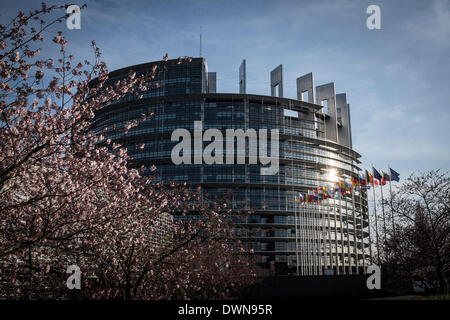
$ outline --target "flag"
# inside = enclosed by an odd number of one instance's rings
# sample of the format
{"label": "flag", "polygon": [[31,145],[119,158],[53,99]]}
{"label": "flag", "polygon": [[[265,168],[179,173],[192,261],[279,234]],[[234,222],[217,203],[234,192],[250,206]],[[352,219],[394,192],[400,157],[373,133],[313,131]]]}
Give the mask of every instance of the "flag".
{"label": "flag", "polygon": [[339,187],[340,191],[345,191],[346,185],[345,181],[343,179],[339,179]]}
{"label": "flag", "polygon": [[334,184],[334,189],[335,193],[338,192],[339,192],[339,184],[340,183],[336,182]]}
{"label": "flag", "polygon": [[317,190],[318,190],[318,196],[319,200],[321,200],[325,199],[323,188],[324,187],[319,186]]}
{"label": "flag", "polygon": [[330,184],[327,189],[327,192],[330,198],[334,198],[335,193],[335,189],[333,184]]}
{"label": "flag", "polygon": [[366,186],[368,184],[367,177],[366,173],[364,172],[360,172],[358,175],[360,185],[362,186]]}
{"label": "flag", "polygon": [[[391,179],[390,175],[386,172],[380,169],[380,171],[382,178],[382,182],[389,181],[391,181]],[[383,186],[385,184],[384,182]]]}
{"label": "flag", "polygon": [[373,167],[372,166],[373,172],[373,180],[375,185],[380,185],[382,181],[382,177],[380,173]]}
{"label": "flag", "polygon": [[310,190],[308,190],[308,198],[307,196],[308,201],[306,202],[314,202],[314,192]]}
{"label": "flag", "polygon": [[349,178],[345,178],[344,181],[344,190],[343,195],[345,196],[347,194],[351,194],[352,188],[352,180]]}
{"label": "flag", "polygon": [[371,184],[374,182],[373,179],[373,175],[371,174],[366,170],[366,174],[368,183]]}
{"label": "flag", "polygon": [[314,189],[313,192],[314,200],[319,200],[318,190],[316,189]]}
{"label": "flag", "polygon": [[390,173],[391,181],[395,181],[399,182],[400,178],[399,177],[400,174],[398,173],[394,170],[390,168],[389,169]]}
{"label": "flag", "polygon": [[347,189],[353,188],[352,187],[352,180],[349,178],[345,178],[344,181],[346,190]]}

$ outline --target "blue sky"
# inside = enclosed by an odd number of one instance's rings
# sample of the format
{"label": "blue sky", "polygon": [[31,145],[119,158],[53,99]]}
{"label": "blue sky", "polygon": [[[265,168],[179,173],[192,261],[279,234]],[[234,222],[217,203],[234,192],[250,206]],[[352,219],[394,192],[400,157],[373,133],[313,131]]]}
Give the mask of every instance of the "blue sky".
{"label": "blue sky", "polygon": [[[76,57],[83,58],[91,54],[89,43],[96,39],[110,70],[134,64],[160,59],[167,52],[171,58],[199,55],[199,34],[202,27],[203,43],[203,56],[207,59],[209,71],[217,71],[217,92],[238,92],[238,68],[243,58],[247,59],[247,93],[270,94],[269,82],[270,70],[283,63],[285,97],[296,98],[295,78],[309,72],[314,72],[315,86],[334,81],[338,93],[346,92],[351,111],[354,149],[363,155],[363,167],[370,168],[372,163],[379,168],[390,166],[400,172],[402,178],[414,171],[435,168],[450,169],[450,0],[423,1],[331,1],[200,0],[114,1],[72,1],[76,4],[88,3],[81,17],[81,30],[67,30],[63,23],[61,27],[70,42],[69,49]],[[39,5],[40,1],[1,1],[0,21],[4,22],[19,9],[27,11]],[[381,7],[381,30],[366,29],[366,9],[371,3]]]}

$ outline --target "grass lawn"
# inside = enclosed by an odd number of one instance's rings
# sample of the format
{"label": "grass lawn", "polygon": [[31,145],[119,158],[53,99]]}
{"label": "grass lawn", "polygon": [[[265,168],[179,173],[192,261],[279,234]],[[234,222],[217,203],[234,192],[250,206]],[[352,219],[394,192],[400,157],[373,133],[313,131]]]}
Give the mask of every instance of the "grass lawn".
{"label": "grass lawn", "polygon": [[449,294],[447,295],[435,295],[425,296],[421,297],[413,298],[413,300],[450,300],[450,296]]}

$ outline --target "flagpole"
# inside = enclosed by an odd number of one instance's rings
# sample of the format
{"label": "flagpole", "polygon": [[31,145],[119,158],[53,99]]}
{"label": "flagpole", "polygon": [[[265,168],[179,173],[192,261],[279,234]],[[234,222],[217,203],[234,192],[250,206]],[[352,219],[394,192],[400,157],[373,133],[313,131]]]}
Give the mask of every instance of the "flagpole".
{"label": "flagpole", "polygon": [[314,202],[312,206],[312,213],[311,217],[312,221],[312,230],[311,228],[312,234],[312,240],[313,240],[312,244],[312,248],[313,268],[313,275],[317,275],[318,264],[317,257],[317,241],[316,222],[316,205],[317,207],[316,199],[314,199]]}
{"label": "flagpole", "polygon": [[[323,220],[321,214],[322,216],[321,210],[322,212],[322,205],[318,205],[318,228],[319,232],[318,236],[319,240],[319,264],[320,266],[319,271],[319,275],[323,275],[323,270],[325,265],[325,261],[322,258],[323,242],[324,244],[323,237]],[[322,193],[322,198],[323,198],[323,194]],[[323,201],[323,199],[322,200],[319,201]],[[318,203],[321,204],[321,203],[322,202]]]}
{"label": "flagpole", "polygon": [[314,248],[314,260],[315,262],[314,275],[318,275],[319,271],[318,249],[318,242],[317,240],[318,236],[317,231],[317,204],[319,200],[317,199],[314,204],[313,218],[313,222]]}
{"label": "flagpole", "polygon": [[311,223],[312,221],[311,228],[311,234],[312,244],[311,249],[312,257],[311,255],[313,265],[312,268],[312,273],[315,277],[316,273],[317,264],[316,257],[316,218],[315,220],[316,212],[316,196],[314,193],[314,201],[312,205],[311,216]]}
{"label": "flagpole", "polygon": [[[355,211],[354,192],[353,185],[352,176],[350,176],[350,187],[352,199],[353,224],[354,237],[353,240],[353,246],[355,255],[356,267],[356,274],[360,274],[359,273],[358,248],[356,238],[357,240],[356,223]],[[352,268],[352,256],[350,248],[349,218],[348,213],[346,209],[347,225],[347,237],[349,252],[348,251],[349,267],[349,272],[350,276],[353,273]],[[351,168],[352,174],[354,171],[353,164],[353,160],[351,156],[351,150],[352,146],[351,141],[351,137],[350,124],[347,127],[347,132],[349,141],[348,146],[348,157],[351,162]],[[347,114],[350,121],[350,109],[348,104],[347,107]],[[346,207],[347,210],[347,204]]]}
{"label": "flagpole", "polygon": [[348,274],[350,275],[352,274],[351,265],[351,250],[350,246],[349,221],[348,207],[347,194],[347,187],[345,187],[346,191],[345,192],[345,199],[344,197],[345,203],[345,219],[346,223],[347,239],[347,248],[348,252],[347,253],[348,261],[347,266],[348,264]]}
{"label": "flagpole", "polygon": [[301,230],[302,210],[304,203],[305,200],[303,196],[303,200],[299,203],[298,210],[298,217],[297,224],[299,228],[298,232],[298,236],[300,243],[300,254],[299,252],[300,265],[299,270],[300,268],[300,273],[303,277],[303,242]]}
{"label": "flagpole", "polygon": [[[298,197],[297,193],[294,189],[294,186],[292,186],[292,190],[294,197],[294,219],[295,233],[296,255],[296,275],[299,276],[299,271],[298,244],[298,240],[297,219],[297,197]],[[293,158],[291,155],[291,173],[292,183],[294,183],[294,167]],[[293,147],[293,139],[291,134],[290,141],[290,149],[292,153]],[[287,245],[287,244],[291,242],[287,242],[286,245],[287,247],[287,251],[289,252],[290,248]],[[289,253],[288,253],[287,261],[288,267],[289,265]],[[292,125],[291,120],[289,117],[289,124],[290,128]],[[289,220],[285,222],[289,223]],[[291,106],[289,105],[289,106],[291,110]]]}
{"label": "flagpole", "polygon": [[[305,226],[306,246],[305,250],[306,266],[306,273],[309,277],[310,273],[310,255],[309,257],[310,250],[310,246],[309,223],[309,219],[308,215],[310,203],[308,202],[305,206],[305,212],[304,210],[305,218]],[[309,196],[308,194],[308,198],[309,200]]]}
{"label": "flagpole", "polygon": [[[368,226],[369,244],[369,249],[370,263],[373,264],[373,255],[372,240],[371,236],[370,219],[369,201],[368,193],[366,193],[367,202],[367,206],[368,212],[367,210],[368,222]],[[369,187],[370,189],[370,186]]]}
{"label": "flagpole", "polygon": [[[328,229],[327,231],[328,235],[329,255],[329,259],[330,259],[328,264],[330,269],[333,269],[332,252],[331,235],[331,231],[330,212],[330,201],[328,201],[327,207],[326,212],[327,210]],[[328,187],[327,189],[327,195],[328,193]]]}
{"label": "flagpole", "polygon": [[[353,238],[355,256],[356,268],[356,274],[360,275],[359,274],[359,258],[357,242],[357,235],[356,222],[355,205],[354,192],[356,191],[356,187],[354,190],[352,184],[352,200],[353,218],[353,222],[354,240]],[[359,178],[358,181],[359,183]],[[351,264],[351,259],[350,262]]]}
{"label": "flagpole", "polygon": [[[310,221],[309,217],[311,201],[310,203],[310,190],[307,191],[308,202],[306,202],[304,209],[304,236],[306,241],[305,246],[305,271],[306,275],[310,276],[311,274],[311,264],[310,249],[311,245],[310,240]],[[306,163],[304,161],[305,178],[306,176],[306,169]]]}
{"label": "flagpole", "polygon": [[[306,206],[309,201],[309,197],[308,190],[307,192],[306,190],[305,197],[302,207],[301,214],[301,218],[299,222],[300,226],[300,231],[301,231],[300,235],[302,240],[302,255],[301,253],[302,261],[302,276],[306,275],[307,273],[307,255],[306,257],[307,249],[307,243],[304,241],[308,239],[304,237],[307,233],[305,229],[306,225],[305,222],[305,218]],[[303,163],[303,176],[306,182],[306,165],[304,161]]]}
{"label": "flagpole", "polygon": [[339,262],[338,247],[338,243],[337,224],[337,220],[336,213],[337,215],[336,206],[336,200],[335,195],[336,189],[334,188],[333,198],[334,212],[334,223],[335,241],[335,254],[336,258],[335,262],[336,268],[336,275],[339,275]]}
{"label": "flagpole", "polygon": [[342,191],[339,197],[339,217],[340,221],[341,245],[341,257],[342,263],[341,261],[342,267],[342,274],[344,275],[346,274],[345,265],[344,239],[343,232],[343,227],[342,210],[341,201],[342,195]]}
{"label": "flagpole", "polygon": [[392,208],[392,192],[391,181],[389,180],[390,196],[391,209],[392,221],[392,226],[394,234],[395,237],[395,227],[394,214]]}
{"label": "flagpole", "polygon": [[311,241],[312,237],[311,226],[311,204],[308,205],[307,215],[307,219],[308,237],[308,275],[312,275],[313,271],[312,249],[313,246]]}
{"label": "flagpole", "polygon": [[383,225],[384,241],[384,245],[385,245],[387,240],[386,233],[386,221],[385,217],[384,202],[383,191],[382,186],[383,178],[382,176],[380,181],[381,199],[382,209]]}
{"label": "flagpole", "polygon": [[[321,246],[320,245],[320,233],[318,232],[320,228],[319,223],[319,210],[320,210],[319,206],[319,202],[318,201],[315,206],[315,219],[316,239],[316,258],[318,263],[317,264],[317,272],[315,272],[319,275],[321,275],[321,269],[322,263],[320,255]],[[318,200],[319,201],[320,201],[320,195]]]}
{"label": "flagpole", "polygon": [[390,166],[388,166],[389,170],[389,175],[390,177],[389,181],[390,197],[391,215],[392,223],[392,227],[394,239],[395,242],[396,240],[395,223],[395,219],[392,202],[393,195],[392,191],[391,182],[392,178],[391,174],[391,170]]}
{"label": "flagpole", "polygon": [[302,269],[301,267],[302,272],[302,276],[304,276],[306,274],[305,269],[305,245],[305,239],[302,225],[304,225],[303,220],[304,222],[304,210],[306,201],[306,197],[305,195],[305,200],[302,205],[301,207],[300,214],[301,217],[299,221],[300,229],[300,236],[302,240],[301,244],[302,250],[301,254],[302,264]]}
{"label": "flagpole", "polygon": [[317,244],[317,224],[316,217],[317,201],[319,201],[315,199],[315,201],[313,205],[313,217],[312,215],[313,223],[313,251],[314,271],[314,275],[317,275],[318,273],[318,263]]}
{"label": "flagpole", "polygon": [[[398,253],[397,252],[397,238],[395,228],[395,219],[392,201],[393,196],[391,184],[392,178],[391,172],[392,172],[390,167],[388,164],[389,174],[389,179],[390,199],[390,206],[391,216],[392,230],[393,242],[394,250],[394,254]],[[395,263],[393,265],[393,272],[395,275],[395,268],[396,270]]]}
{"label": "flagpole", "polygon": [[320,196],[319,194],[319,199],[317,203],[316,204],[316,232],[317,248],[316,252],[318,261],[318,275],[322,275],[322,268],[321,249],[321,243],[320,224]]}
{"label": "flagpole", "polygon": [[[360,207],[360,213],[361,233],[361,242],[363,261],[363,268],[362,273],[365,274],[366,269],[365,252],[364,233],[364,217],[363,212],[364,214],[364,209],[362,199],[362,186],[361,184],[359,189]],[[369,240],[370,238],[370,231],[369,233]],[[370,239],[369,241],[369,246],[370,244]]]}
{"label": "flagpole", "polygon": [[[323,118],[323,122],[325,129],[325,138],[324,136],[325,140],[327,136],[327,124],[325,112],[325,108],[322,109]],[[330,261],[331,259],[331,233],[329,229],[328,229],[327,234],[328,232],[328,237],[330,245]],[[328,228],[331,228],[330,227],[330,211],[328,210],[328,206],[326,206],[328,213],[327,215],[328,219]],[[323,255],[324,253],[324,258],[326,255],[326,250],[324,250]],[[323,218],[325,218],[325,215],[323,215]],[[323,206],[322,208],[322,213],[323,211]],[[324,245],[325,243],[325,238],[324,240]],[[325,194],[324,192],[324,196],[325,198]],[[325,266],[325,262],[326,262],[325,260],[324,264]],[[324,265],[324,269],[325,271],[325,267]],[[322,231],[324,230],[323,228]],[[325,249],[325,244],[324,247]],[[327,111],[328,113],[328,110]],[[328,190],[327,191],[328,193]]]}
{"label": "flagpole", "polygon": [[[317,275],[318,273],[318,263],[319,265],[317,250],[318,250],[317,245],[317,224],[316,215],[317,203],[319,198],[318,189],[318,181],[319,177],[318,170],[319,169],[316,164],[314,168],[315,169],[316,185],[315,194],[313,195],[314,197],[313,209],[312,214],[312,240],[313,248],[312,252],[313,256],[313,275]],[[317,158],[317,150],[318,149],[314,148],[314,154]],[[319,120],[318,122],[318,128],[319,126]]]}
{"label": "flagpole", "polygon": [[[378,222],[376,210],[376,205],[375,186],[374,177],[372,174],[372,179],[373,195],[374,199],[373,200],[374,204],[374,208],[375,226],[376,239],[377,255],[377,262],[379,265],[380,261],[379,242],[378,223]],[[372,168],[373,170],[373,166],[372,164]],[[372,173],[373,175],[373,171],[372,169]]]}
{"label": "flagpole", "polygon": [[[314,245],[314,257],[315,265],[314,274],[316,275],[320,275],[319,266],[321,266],[321,263],[319,255],[319,248],[320,250],[319,242],[318,237],[319,239],[318,228],[318,222],[317,215],[318,205],[320,197],[319,192],[318,181],[319,177],[318,170],[316,170],[316,187],[317,199],[314,203],[313,220]],[[315,148],[315,155],[316,153],[317,152]]]}
{"label": "flagpole", "polygon": [[[322,237],[323,257],[323,269],[322,274],[325,274],[325,270],[328,266],[329,265],[328,260],[327,246],[327,242],[325,236],[325,232],[327,232],[327,236],[329,232],[324,230],[326,230],[325,219],[325,214],[324,205],[322,205],[321,210],[321,216],[322,234],[321,232]],[[325,190],[323,190],[324,194],[323,195],[323,201],[325,201]],[[322,185],[322,189],[324,188]]]}
{"label": "flagpole", "polygon": [[310,207],[311,203],[308,203],[305,207],[305,226],[306,246],[306,252],[305,250],[306,256],[306,273],[309,277],[311,274],[311,263],[310,250],[311,246],[310,239],[310,226],[309,215]]}
{"label": "flagpole", "polygon": [[296,249],[296,273],[298,277],[299,275],[299,258],[298,241],[298,237],[297,218],[297,197],[294,193],[294,213],[295,227],[295,231]]}
{"label": "flagpole", "polygon": [[308,201],[305,205],[304,210],[304,227],[305,245],[305,271],[306,275],[310,275],[309,262],[309,246],[310,248],[309,239],[309,229],[308,227],[309,223],[307,214],[309,205],[309,193],[308,196]]}
{"label": "flagpole", "polygon": [[[330,211],[327,204],[326,208],[328,223],[328,231],[327,231],[329,242],[329,254],[330,260],[329,265],[331,269],[332,267],[333,262],[332,255],[331,234],[330,223]],[[323,119],[324,129],[324,138],[325,140],[327,135],[326,120],[326,116],[324,108],[322,108]],[[325,238],[324,240],[324,257],[328,254],[325,252],[327,252],[325,244]],[[325,268],[326,260],[324,263],[324,270]],[[323,218],[324,220],[325,216],[323,213]],[[336,218],[335,220],[335,228],[336,226]],[[334,198],[334,192],[333,194],[333,200]],[[322,213],[323,211],[323,206],[322,208]],[[323,231],[325,230],[323,227]],[[323,224],[324,226],[324,221]],[[337,263],[336,266],[337,268]]]}

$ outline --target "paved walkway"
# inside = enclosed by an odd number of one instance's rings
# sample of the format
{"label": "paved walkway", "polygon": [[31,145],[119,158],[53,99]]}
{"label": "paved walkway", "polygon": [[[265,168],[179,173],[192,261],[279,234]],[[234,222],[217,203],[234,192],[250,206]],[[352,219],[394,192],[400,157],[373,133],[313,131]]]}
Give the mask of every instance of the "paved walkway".
{"label": "paved walkway", "polygon": [[387,297],[371,299],[369,300],[411,300],[422,297],[418,295],[407,295],[405,296],[401,296]]}

